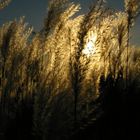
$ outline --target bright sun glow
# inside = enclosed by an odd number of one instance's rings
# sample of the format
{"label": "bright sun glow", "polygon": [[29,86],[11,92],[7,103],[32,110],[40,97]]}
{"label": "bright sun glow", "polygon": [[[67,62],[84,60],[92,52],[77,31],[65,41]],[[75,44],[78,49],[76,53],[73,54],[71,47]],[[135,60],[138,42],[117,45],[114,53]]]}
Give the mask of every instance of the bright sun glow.
{"label": "bright sun glow", "polygon": [[97,38],[97,35],[95,33],[91,33],[91,35],[87,42],[85,46],[85,49],[83,50],[83,54],[87,55],[88,57],[94,54],[96,50],[95,46]]}

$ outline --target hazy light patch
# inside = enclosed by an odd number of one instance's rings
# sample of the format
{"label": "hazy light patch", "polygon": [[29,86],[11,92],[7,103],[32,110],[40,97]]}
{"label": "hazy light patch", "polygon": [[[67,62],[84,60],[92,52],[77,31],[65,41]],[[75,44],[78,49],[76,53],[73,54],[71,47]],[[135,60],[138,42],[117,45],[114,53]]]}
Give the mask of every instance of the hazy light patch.
{"label": "hazy light patch", "polygon": [[92,55],[96,52],[95,43],[96,45],[97,35],[93,33],[92,32],[92,36],[91,36],[89,40],[88,38],[88,41],[85,46],[85,49],[83,50],[83,54],[87,55],[88,57]]}

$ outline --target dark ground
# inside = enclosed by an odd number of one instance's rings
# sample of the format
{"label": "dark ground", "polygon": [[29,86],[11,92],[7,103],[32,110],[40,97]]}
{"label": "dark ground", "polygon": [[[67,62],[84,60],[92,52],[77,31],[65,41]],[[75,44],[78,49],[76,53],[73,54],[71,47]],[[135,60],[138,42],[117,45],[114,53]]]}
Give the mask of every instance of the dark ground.
{"label": "dark ground", "polygon": [[[104,111],[103,115],[96,121],[95,120],[94,124],[90,124],[86,129],[80,131],[71,137],[69,137],[69,140],[82,140],[80,139],[89,140],[122,140],[120,139],[127,140],[139,140],[140,138],[140,107],[140,100],[139,94],[135,94],[132,96],[127,96],[123,99],[119,100],[116,96],[114,101],[113,97],[105,99],[108,101],[103,103],[102,107]],[[21,114],[17,114],[17,118],[13,120],[10,120],[7,125],[8,126],[5,131],[5,135],[4,135],[0,133],[0,140],[12,140],[10,139],[17,140],[35,140],[37,139],[32,137],[32,132],[31,128],[32,124],[32,112],[30,109],[24,108],[24,112]]]}

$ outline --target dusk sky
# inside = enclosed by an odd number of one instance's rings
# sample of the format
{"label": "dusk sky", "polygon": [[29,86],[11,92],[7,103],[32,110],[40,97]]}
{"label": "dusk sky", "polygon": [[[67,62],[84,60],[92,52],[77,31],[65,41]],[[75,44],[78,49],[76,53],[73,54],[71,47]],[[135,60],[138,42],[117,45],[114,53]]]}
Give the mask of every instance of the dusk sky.
{"label": "dusk sky", "polygon": [[[9,6],[4,9],[0,11],[0,25],[1,25],[5,22],[10,21],[15,19],[19,19],[19,17],[24,16],[26,17],[26,22],[33,26],[36,31],[39,31],[43,25],[43,20],[46,15],[47,10],[47,6],[48,0],[13,0],[10,4]],[[133,28],[133,33],[132,40],[133,44],[139,45],[140,47],[140,16],[137,20],[137,22],[134,29]],[[108,4],[109,7],[120,10],[123,10],[123,0],[107,0]],[[83,13],[87,11],[89,6],[91,5],[94,0],[72,0],[77,3],[81,3],[82,8],[81,12]]]}

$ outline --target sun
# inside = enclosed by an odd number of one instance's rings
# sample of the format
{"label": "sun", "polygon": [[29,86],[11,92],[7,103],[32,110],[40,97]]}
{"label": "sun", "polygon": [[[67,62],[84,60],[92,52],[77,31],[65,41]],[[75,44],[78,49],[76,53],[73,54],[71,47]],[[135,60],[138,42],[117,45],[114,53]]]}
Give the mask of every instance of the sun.
{"label": "sun", "polygon": [[96,46],[95,48],[97,38],[97,34],[92,32],[91,32],[86,42],[86,44],[84,48],[83,53],[84,54],[89,57],[93,55],[96,51]]}

